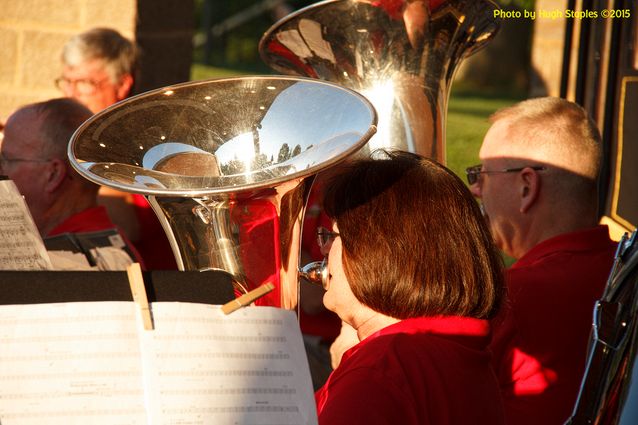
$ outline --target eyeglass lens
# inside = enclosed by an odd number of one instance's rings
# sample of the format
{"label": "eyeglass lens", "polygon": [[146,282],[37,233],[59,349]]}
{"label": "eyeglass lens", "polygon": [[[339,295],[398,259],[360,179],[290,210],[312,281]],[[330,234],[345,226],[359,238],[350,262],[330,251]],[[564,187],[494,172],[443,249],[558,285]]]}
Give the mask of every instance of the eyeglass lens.
{"label": "eyeglass lens", "polygon": [[331,231],[323,227],[319,227],[317,230],[317,240],[319,247],[323,250],[327,248],[329,244],[333,241],[335,237],[339,236],[339,234]]}

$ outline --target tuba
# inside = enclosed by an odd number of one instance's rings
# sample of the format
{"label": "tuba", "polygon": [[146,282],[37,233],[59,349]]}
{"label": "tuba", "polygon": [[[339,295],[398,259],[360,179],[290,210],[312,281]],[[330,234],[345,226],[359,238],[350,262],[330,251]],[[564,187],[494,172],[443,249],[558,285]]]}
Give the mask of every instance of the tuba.
{"label": "tuba", "polygon": [[305,76],[334,82],[360,92],[372,102],[379,115],[378,133],[368,142],[366,149],[370,152],[378,148],[394,148],[414,152],[445,163],[445,123],[450,87],[455,71],[463,58],[475,52],[494,36],[498,28],[493,16],[498,7],[489,0],[326,0],[302,9],[284,18],[269,29],[260,40],[259,49],[262,60],[279,73]]}
{"label": "tuba", "polygon": [[84,177],[95,183],[123,191],[144,195],[157,215],[167,235],[180,270],[221,271],[232,275],[236,292],[247,292],[267,282],[274,284],[275,289],[257,303],[291,309],[297,305],[301,222],[307,196],[316,173],[341,161],[361,148],[376,131],[376,111],[365,98],[353,91],[330,83],[295,77],[239,77],[180,84],[137,95],[110,107],[87,120],[73,135],[68,150],[71,165]]}
{"label": "tuba", "polygon": [[[260,40],[259,51],[263,61],[277,72],[331,81],[359,92],[371,101],[380,116],[376,133],[360,152],[368,155],[381,148],[398,149],[417,153],[445,164],[445,125],[448,98],[453,77],[462,59],[476,52],[496,34],[498,27],[493,15],[498,8],[491,0],[326,0],[307,7],[289,15],[273,25]],[[310,282],[325,285],[327,280],[326,260],[308,263],[301,270],[301,276]]]}

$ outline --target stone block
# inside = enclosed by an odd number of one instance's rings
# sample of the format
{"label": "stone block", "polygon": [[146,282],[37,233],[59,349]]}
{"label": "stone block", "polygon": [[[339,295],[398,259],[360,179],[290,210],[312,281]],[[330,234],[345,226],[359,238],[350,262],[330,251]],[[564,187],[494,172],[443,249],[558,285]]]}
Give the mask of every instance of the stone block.
{"label": "stone block", "polygon": [[11,29],[5,28],[0,28],[0,45],[3,51],[2,56],[4,57],[0,61],[0,85],[8,84],[12,84],[16,79],[18,55],[18,32]]}
{"label": "stone block", "polygon": [[44,100],[45,100],[54,96],[45,97],[38,93],[34,92],[24,91],[6,90],[0,86],[0,90],[2,90],[3,94],[0,98],[0,123],[4,124],[9,116],[19,107],[27,104]]}
{"label": "stone block", "polygon": [[54,33],[42,31],[25,31],[22,55],[21,72],[21,86],[32,89],[40,89],[44,90],[54,88],[54,79],[60,75],[61,69],[61,61],[60,57],[62,48],[64,44],[69,37],[69,34],[63,33]]}
{"label": "stone block", "polygon": [[83,25],[85,29],[97,27],[109,27],[117,30],[125,36],[132,39],[135,32],[136,4],[136,0],[86,0],[86,17]]}
{"label": "stone block", "polygon": [[57,0],[10,0],[2,2],[2,19],[5,21],[15,21],[23,23],[28,22],[32,24],[37,23],[43,24],[49,26],[79,25],[81,17],[81,11],[83,0],[64,0],[64,2]]}

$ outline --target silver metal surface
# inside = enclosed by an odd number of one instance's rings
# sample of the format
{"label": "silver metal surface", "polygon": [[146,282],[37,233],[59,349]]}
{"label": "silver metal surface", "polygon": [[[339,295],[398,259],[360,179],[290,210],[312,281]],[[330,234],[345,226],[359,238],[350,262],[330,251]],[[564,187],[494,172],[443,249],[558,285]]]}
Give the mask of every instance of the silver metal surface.
{"label": "silver metal surface", "polygon": [[322,261],[317,261],[309,263],[300,268],[299,273],[300,277],[301,277],[312,283],[320,285],[326,290],[328,289],[329,281],[329,277],[327,265],[327,260],[325,259]]}
{"label": "silver metal surface", "polygon": [[635,230],[631,238],[624,237],[619,244],[615,263],[602,298],[596,304],[586,368],[579,395],[572,414],[565,425],[583,425],[587,424],[606,425],[632,425],[638,423],[638,234]]}
{"label": "silver metal surface", "polygon": [[368,143],[367,150],[372,151],[377,148],[396,148],[418,153],[445,163],[445,126],[448,97],[453,76],[462,59],[478,50],[495,34],[498,27],[493,15],[496,5],[488,0],[329,0],[312,5],[288,16],[271,27],[261,39],[259,49],[263,60],[276,71],[286,74],[305,76],[335,82],[358,91],[370,99],[379,114],[378,132]]}
{"label": "silver metal surface", "polygon": [[232,273],[240,290],[248,291],[266,282],[274,282],[276,289],[261,303],[289,308],[296,306],[301,220],[308,192],[316,173],[341,161],[362,147],[376,130],[376,113],[371,104],[363,97],[351,90],[329,83],[299,77],[239,77],[181,84],[132,97],[97,114],[80,127],[72,137],[69,147],[70,163],[81,175],[98,184],[146,196],[164,227],[181,270],[201,270],[220,269]]}

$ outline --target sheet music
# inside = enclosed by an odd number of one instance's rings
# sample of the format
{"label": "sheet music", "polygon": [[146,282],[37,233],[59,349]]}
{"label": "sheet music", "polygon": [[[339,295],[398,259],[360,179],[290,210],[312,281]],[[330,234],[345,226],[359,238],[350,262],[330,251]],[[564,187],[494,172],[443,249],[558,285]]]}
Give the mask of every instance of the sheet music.
{"label": "sheet music", "polygon": [[312,386],[300,331],[294,312],[270,307],[247,307],[226,316],[218,306],[187,303],[152,303],[154,330],[144,332],[136,305],[131,302],[101,302],[12,306],[0,306],[0,423],[4,425],[59,424],[262,424],[317,424]]}
{"label": "sheet music", "polygon": [[146,419],[138,333],[136,327],[135,304],[128,302],[40,304],[11,306],[0,306],[0,408],[0,425],[68,424],[123,425],[144,424]]}
{"label": "sheet music", "polygon": [[19,193],[12,180],[0,180],[0,270],[51,270],[52,266],[41,238],[23,198]]}
{"label": "sheet music", "polygon": [[143,332],[143,360],[148,372],[146,386],[156,390],[150,395],[152,424],[316,424],[315,405],[306,357],[296,317],[293,312],[270,307],[243,308],[227,316],[222,313],[220,307],[182,303],[152,303],[155,330]]}

